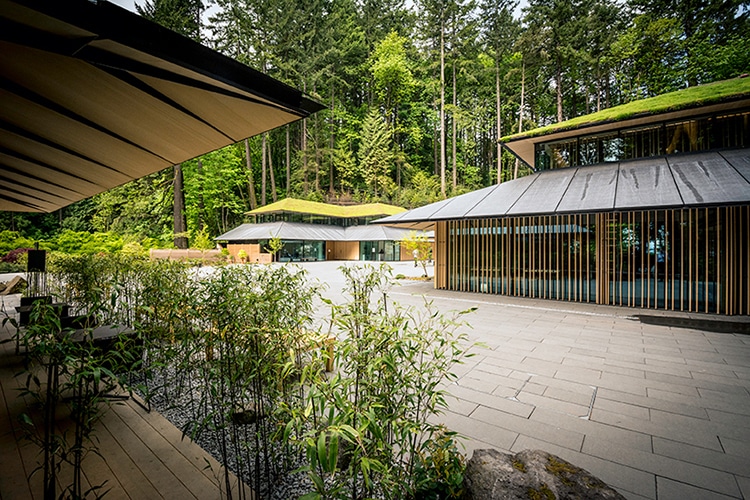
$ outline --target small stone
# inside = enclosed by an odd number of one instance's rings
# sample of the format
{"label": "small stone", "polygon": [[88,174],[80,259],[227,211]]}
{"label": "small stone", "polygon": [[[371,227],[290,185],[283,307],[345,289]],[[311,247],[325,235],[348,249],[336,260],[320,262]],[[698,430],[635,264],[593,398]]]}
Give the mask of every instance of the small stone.
{"label": "small stone", "polygon": [[244,408],[232,412],[231,417],[231,421],[236,425],[246,425],[253,424],[262,419],[266,416],[265,413],[259,415],[257,410],[255,404],[251,402]]}
{"label": "small stone", "polygon": [[549,500],[573,498],[584,500],[624,500],[623,496],[587,471],[556,456],[540,450],[525,450],[514,455],[506,454],[494,449],[475,450],[472,458],[468,461],[465,476],[465,483],[468,499],[475,500],[506,499],[511,500]]}

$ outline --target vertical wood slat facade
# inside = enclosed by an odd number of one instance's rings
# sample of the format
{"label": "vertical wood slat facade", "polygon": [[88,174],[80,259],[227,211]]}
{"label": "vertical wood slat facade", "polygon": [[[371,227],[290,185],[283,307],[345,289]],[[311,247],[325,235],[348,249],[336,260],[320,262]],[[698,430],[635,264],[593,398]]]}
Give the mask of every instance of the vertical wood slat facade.
{"label": "vertical wood slat facade", "polygon": [[738,315],[750,315],[750,205],[739,206],[512,217],[442,221],[436,224],[437,249],[435,287],[445,289],[646,308]]}

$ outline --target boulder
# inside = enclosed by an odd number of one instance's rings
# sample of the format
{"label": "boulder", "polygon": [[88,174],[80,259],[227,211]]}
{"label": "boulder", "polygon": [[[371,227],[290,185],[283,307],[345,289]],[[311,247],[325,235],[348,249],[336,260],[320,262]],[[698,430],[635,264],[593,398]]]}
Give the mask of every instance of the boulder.
{"label": "boulder", "polygon": [[27,284],[26,280],[25,280],[19,276],[15,276],[11,281],[2,284],[2,289],[0,289],[0,295],[7,295],[16,293],[20,293],[26,288]]}
{"label": "boulder", "polygon": [[465,476],[465,485],[468,498],[472,500],[506,499],[511,500],[547,500],[575,498],[583,500],[606,499],[625,499],[618,492],[588,472],[556,456],[540,450],[525,450],[514,455],[506,454],[493,449],[475,450],[472,458],[468,461]]}

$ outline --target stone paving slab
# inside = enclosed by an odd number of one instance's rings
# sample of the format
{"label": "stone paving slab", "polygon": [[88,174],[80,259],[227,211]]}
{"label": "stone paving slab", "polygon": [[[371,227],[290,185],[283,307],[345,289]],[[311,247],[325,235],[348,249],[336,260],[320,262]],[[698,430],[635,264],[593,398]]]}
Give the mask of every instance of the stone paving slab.
{"label": "stone paving slab", "polygon": [[550,444],[526,435],[520,435],[510,451],[515,453],[527,449],[543,449],[593,473],[598,477],[616,489],[627,498],[631,500],[650,499],[656,499],[655,475],[630,467],[615,463],[615,462]]}
{"label": "stone paving slab", "polygon": [[692,485],[675,481],[661,477],[657,477],[657,491],[660,498],[669,498],[685,500],[729,500],[737,497],[729,496],[717,493],[709,490],[698,488]]}
{"label": "stone paving slab", "polygon": [[[469,438],[469,451],[490,444],[507,452],[540,447],[592,472],[631,499],[750,498],[750,398],[750,336],[640,323],[633,317],[644,310],[435,290],[429,284],[417,283],[399,288],[393,299],[406,304],[419,304],[425,294],[442,312],[477,306],[477,311],[464,318],[473,326],[467,332],[471,341],[482,341],[492,349],[478,349],[470,367],[463,368],[456,385],[448,385],[449,392],[457,389],[450,411],[439,419]],[[703,317],[694,313],[673,313],[649,310],[647,314]],[[735,321],[750,321],[747,317],[731,319]],[[515,401],[525,404],[519,412]],[[588,409],[589,416],[577,415]]]}

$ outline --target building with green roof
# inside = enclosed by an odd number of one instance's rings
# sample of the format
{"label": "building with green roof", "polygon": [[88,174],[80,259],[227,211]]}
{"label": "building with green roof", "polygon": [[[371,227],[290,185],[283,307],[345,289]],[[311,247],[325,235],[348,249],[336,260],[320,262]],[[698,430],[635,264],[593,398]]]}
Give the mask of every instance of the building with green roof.
{"label": "building with green roof", "polygon": [[534,170],[532,175],[384,218],[376,222],[394,226],[435,230],[435,284],[436,288],[645,308],[739,315],[750,315],[750,78],[737,78],[646,99],[500,139],[501,145]]}
{"label": "building with green roof", "polygon": [[284,246],[277,255],[278,261],[363,260],[386,261],[410,260],[412,256],[402,250],[402,240],[410,236],[411,230],[368,224],[374,220],[404,212],[404,208],[381,203],[350,205],[338,205],[288,198],[247,212],[254,222],[244,224],[216,238],[235,257],[241,249],[247,254],[254,254],[268,245],[268,239],[280,238]]}

